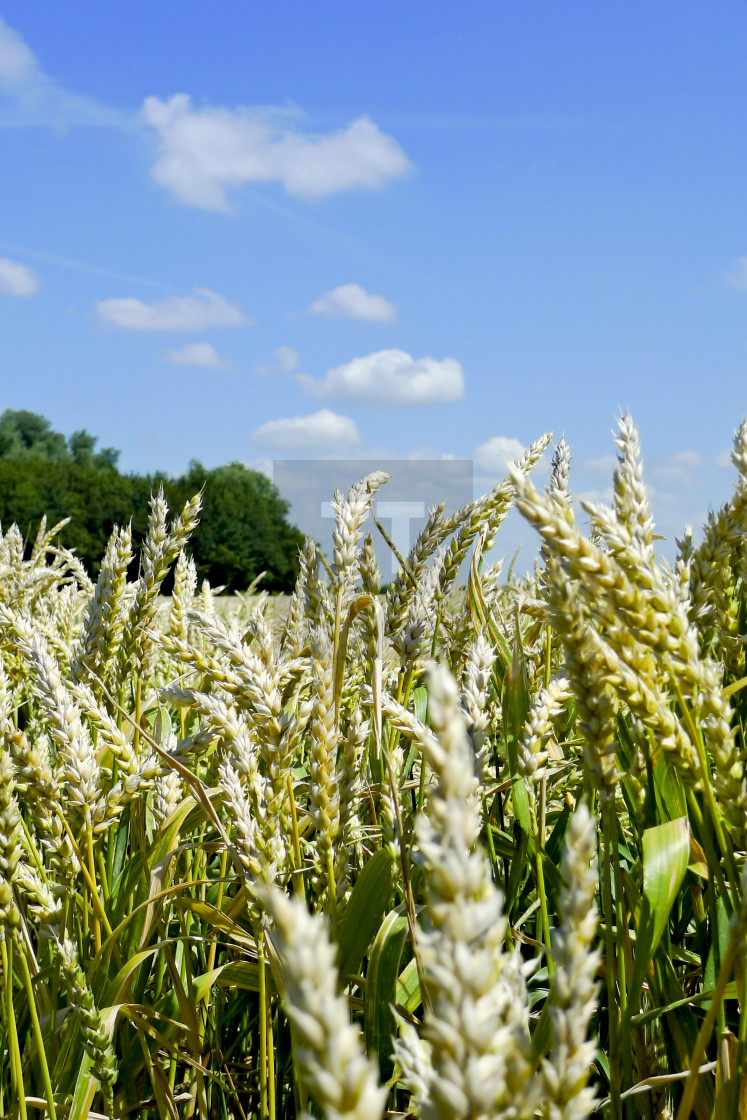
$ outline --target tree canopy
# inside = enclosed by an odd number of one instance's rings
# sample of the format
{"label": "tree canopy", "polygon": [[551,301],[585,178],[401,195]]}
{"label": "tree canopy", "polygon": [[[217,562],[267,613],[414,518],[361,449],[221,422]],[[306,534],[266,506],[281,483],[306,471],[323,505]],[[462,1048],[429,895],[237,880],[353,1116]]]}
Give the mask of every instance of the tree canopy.
{"label": "tree canopy", "polygon": [[26,410],[7,410],[0,415],[0,523],[4,529],[15,521],[27,539],[33,537],[43,514],[50,524],[70,517],[61,535],[61,543],[73,549],[94,575],[114,526],[132,523],[133,539],[139,543],[147,529],[148,499],[162,484],[169,506],[176,513],[195,492],[203,490],[203,509],[200,525],[192,540],[192,552],[200,579],[234,590],[243,590],[264,570],[263,588],[280,591],[291,589],[297,573],[298,549],[304,537],[287,520],[289,507],[268,477],[237,462],[210,469],[193,460],[185,474],[179,476],[124,474],[117,469],[119,452],[111,448],[96,450],[97,438],[82,429],[68,438],[52,429],[47,418]]}
{"label": "tree canopy", "polygon": [[98,469],[115,469],[120,453],[111,447],[95,452],[97,437],[92,436],[84,429],[74,432],[68,440],[63,434],[53,431],[49,419],[27,410],[7,410],[0,415],[0,458],[13,460],[35,458],[50,462],[94,467]]}

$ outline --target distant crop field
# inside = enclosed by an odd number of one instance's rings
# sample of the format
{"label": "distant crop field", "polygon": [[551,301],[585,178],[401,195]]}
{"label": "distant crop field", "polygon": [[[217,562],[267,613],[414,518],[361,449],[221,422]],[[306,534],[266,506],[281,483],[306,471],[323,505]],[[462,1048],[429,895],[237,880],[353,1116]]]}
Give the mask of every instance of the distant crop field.
{"label": "distant crop field", "polygon": [[[747,425],[734,439],[734,495],[696,537],[684,536],[671,569],[658,561],[636,430],[627,416],[620,422],[611,506],[587,505],[588,530],[576,521],[568,448],[556,445],[549,479],[533,477],[549,436],[537,441],[493,490],[450,516],[439,506],[384,592],[366,517],[385,475],[370,474],[338,502],[330,579],[307,540],[293,596],[222,596],[198,584],[188,542],[200,516],[199,496],[174,516],[156,494],[136,581],[128,580],[133,546],[126,527],[111,537],[95,584],[43,524],[30,555],[14,526],[0,539],[0,1116],[9,1117],[342,1118],[450,1118],[738,1117],[744,1114],[747,974],[747,783],[744,776],[747,588]],[[541,558],[533,575],[503,582],[500,567],[484,560],[514,503],[541,537]],[[466,560],[468,585],[454,586]],[[173,596],[159,594],[173,571]]]}

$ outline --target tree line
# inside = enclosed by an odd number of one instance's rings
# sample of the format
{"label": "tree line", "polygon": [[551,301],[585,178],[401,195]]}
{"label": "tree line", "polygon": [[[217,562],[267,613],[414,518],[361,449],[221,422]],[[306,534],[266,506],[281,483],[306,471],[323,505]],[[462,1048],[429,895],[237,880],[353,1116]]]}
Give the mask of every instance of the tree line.
{"label": "tree line", "polygon": [[264,570],[261,587],[275,591],[288,591],[295,581],[302,535],[288,520],[289,506],[266,475],[235,462],[209,470],[194,460],[181,476],[125,474],[118,470],[119,452],[112,448],[96,449],[98,439],[82,429],[67,437],[53,430],[47,418],[26,410],[5,410],[0,416],[0,524],[4,532],[15,521],[25,538],[32,542],[43,514],[51,525],[65,518],[71,518],[60,534],[59,543],[74,550],[94,576],[114,525],[132,524],[133,540],[139,544],[147,531],[149,497],[162,486],[171,511],[178,512],[189,497],[202,489],[204,502],[200,525],[190,544],[199,578],[234,591],[242,591]]}

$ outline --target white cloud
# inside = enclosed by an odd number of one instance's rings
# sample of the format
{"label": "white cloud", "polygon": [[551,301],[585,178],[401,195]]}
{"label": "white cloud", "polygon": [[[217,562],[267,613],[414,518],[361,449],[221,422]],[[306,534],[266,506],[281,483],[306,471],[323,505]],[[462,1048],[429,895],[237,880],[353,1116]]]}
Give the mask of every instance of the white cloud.
{"label": "white cloud", "polygon": [[522,456],[526,449],[520,441],[511,437],[494,436],[474,449],[474,460],[479,469],[493,475],[502,475],[506,473],[509,465]]}
{"label": "white cloud", "polygon": [[618,460],[615,455],[611,454],[595,458],[590,458],[582,461],[580,465],[581,470],[604,475],[611,475],[618,464]]}
{"label": "white cloud", "polygon": [[[693,472],[703,467],[704,461],[701,455],[695,451],[682,451],[672,453],[665,462],[654,464],[650,473],[655,483],[660,486],[672,486],[689,488],[694,485],[695,477]],[[649,492],[653,489],[648,485]]]}
{"label": "white cloud", "polygon": [[690,450],[686,451],[676,452],[672,454],[669,461],[672,465],[689,468],[696,469],[704,465],[704,460],[698,451]]}
{"label": "white cloud", "polygon": [[728,284],[734,287],[742,289],[747,289],[747,257],[742,257],[737,259],[735,269],[732,273],[725,274],[724,278]]}
{"label": "white cloud", "polygon": [[288,194],[304,197],[319,197],[357,187],[379,188],[390,178],[405,174],[412,166],[395,140],[382,133],[368,117],[360,117],[343,130],[322,135],[304,134],[288,125],[288,115],[275,110],[239,107],[233,111],[219,106],[193,110],[189,95],[178,94],[165,101],[153,96],[146,99],[142,110],[145,121],[158,134],[159,156],[151,171],[153,178],[183,201],[204,209],[230,211],[227,188],[254,182],[281,182]]}
{"label": "white cloud", "polygon": [[39,276],[30,268],[7,258],[0,258],[0,292],[20,296],[30,296],[36,293],[40,284]]}
{"label": "white cloud", "polygon": [[338,448],[352,446],[360,442],[360,436],[356,424],[350,419],[326,409],[307,416],[281,419],[266,422],[253,432],[251,438],[254,443],[273,447],[287,451],[318,451],[331,452]]}
{"label": "white cloud", "polygon": [[207,289],[197,288],[194,295],[168,297],[148,303],[133,297],[108,299],[97,303],[98,313],[103,320],[114,325],[135,330],[175,330],[200,331],[218,327],[253,325],[253,320],[245,316],[238,307],[227,302],[225,298]]}
{"label": "white cloud", "polygon": [[298,367],[300,361],[300,357],[297,351],[291,347],[282,346],[276,349],[274,356],[282,372],[291,373]]}
{"label": "white cloud", "polygon": [[39,73],[38,63],[33,53],[18,33],[11,28],[0,18],[0,82],[5,88],[16,89],[26,86],[32,81],[36,80]]}
{"label": "white cloud", "polygon": [[170,351],[163,360],[174,364],[195,366],[208,369],[223,370],[229,370],[233,368],[233,363],[220,357],[213,345],[207,342],[196,342],[185,345],[182,349]]}
{"label": "white cloud", "polygon": [[298,353],[294,348],[286,346],[281,346],[275,350],[273,356],[275,360],[271,365],[255,365],[256,371],[261,374],[268,375],[276,373],[287,374],[292,373],[298,366],[300,361],[300,357]]}
{"label": "white cloud", "polygon": [[438,361],[429,357],[417,359],[399,349],[389,349],[370,354],[329,370],[323,379],[316,379],[304,374],[298,375],[298,381],[307,391],[317,396],[387,407],[449,403],[464,396],[464,378],[461,364],[454,359],[448,358]]}
{"label": "white cloud", "polygon": [[41,126],[61,129],[82,125],[121,127],[131,127],[131,122],[127,115],[94,99],[81,96],[65,89],[43,71],[36,57],[21,36],[0,17],[0,127],[18,127]]}
{"label": "white cloud", "polygon": [[604,489],[595,488],[584,490],[575,496],[579,504],[585,503],[597,505],[601,504],[610,506],[614,500],[614,492],[611,486]]}
{"label": "white cloud", "polygon": [[257,471],[267,476],[272,482],[273,476],[273,460],[264,456],[260,456],[253,459],[244,461],[243,465],[249,469]]}
{"label": "white cloud", "polygon": [[732,448],[721,450],[714,460],[715,463],[718,467],[726,469],[733,469],[733,463],[731,458]]}
{"label": "white cloud", "polygon": [[398,457],[414,462],[427,461],[455,461],[458,457],[452,453],[439,450],[434,444],[418,446]]}
{"label": "white cloud", "polygon": [[396,307],[382,296],[367,293],[363,287],[355,282],[338,287],[328,292],[311,304],[309,309],[312,313],[328,317],[386,322],[392,322],[396,316]]}

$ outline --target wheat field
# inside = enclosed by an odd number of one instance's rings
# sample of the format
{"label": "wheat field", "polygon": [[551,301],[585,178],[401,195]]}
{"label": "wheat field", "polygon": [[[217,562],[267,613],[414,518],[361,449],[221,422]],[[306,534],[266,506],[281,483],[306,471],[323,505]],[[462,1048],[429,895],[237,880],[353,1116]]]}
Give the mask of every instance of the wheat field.
{"label": "wheat field", "polygon": [[[557,444],[548,481],[532,473],[551,437],[541,437],[493,490],[451,516],[438,506],[384,594],[366,518],[386,475],[373,474],[336,499],[331,580],[307,540],[295,593],[280,609],[259,592],[226,602],[197,581],[188,543],[199,522],[199,496],[172,518],[156,494],[135,580],[130,528],[113,531],[96,584],[44,523],[29,549],[15,526],[6,528],[0,544],[0,1108],[2,1117],[341,1118],[422,1117],[426,1120],[738,1117],[747,1115],[745,939],[747,920],[744,652],[747,612],[747,424],[734,437],[734,497],[710,517],[699,538],[685,533],[672,568],[658,560],[636,429],[627,415],[619,423],[611,507],[586,505],[583,524],[573,500],[569,449]],[[500,565],[485,561],[513,504],[540,534],[541,556],[532,576],[502,581]],[[451,594],[466,561],[470,574],[463,594]],[[173,568],[174,595],[158,597]]]}

